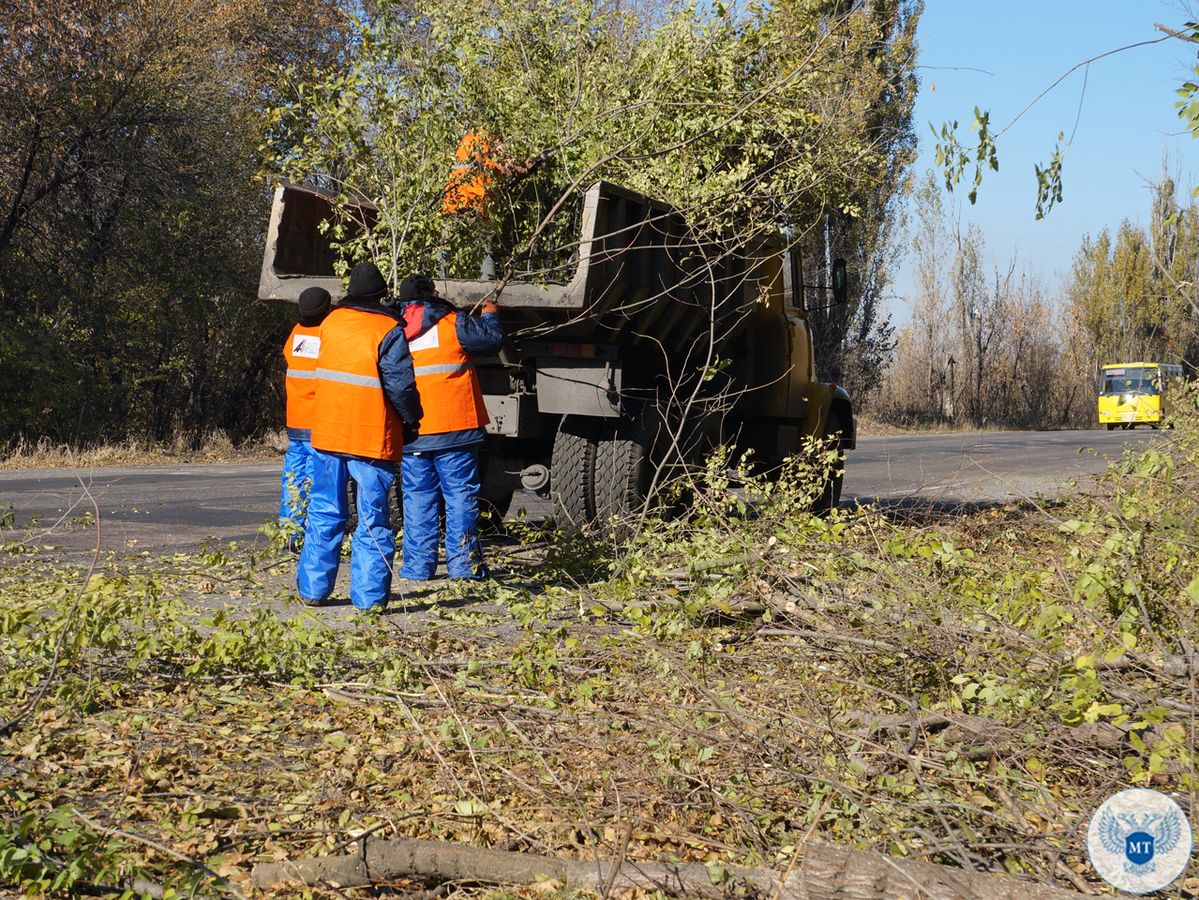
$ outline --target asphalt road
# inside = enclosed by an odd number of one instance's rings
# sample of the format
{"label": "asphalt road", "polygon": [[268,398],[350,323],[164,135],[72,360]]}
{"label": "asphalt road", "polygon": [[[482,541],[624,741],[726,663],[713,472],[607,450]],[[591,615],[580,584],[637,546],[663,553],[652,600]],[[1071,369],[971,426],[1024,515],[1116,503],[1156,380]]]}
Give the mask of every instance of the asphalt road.
{"label": "asphalt road", "polygon": [[893,504],[904,501],[932,502],[949,506],[1057,496],[1072,487],[1067,482],[1103,473],[1111,459],[1119,457],[1125,447],[1145,446],[1157,433],[1145,429],[1130,431],[1083,430],[1036,432],[981,432],[868,437],[859,440],[857,450],[848,455],[842,502],[856,498],[864,502],[879,499]]}
{"label": "asphalt road", "polygon": [[[80,551],[94,546],[93,499],[100,512],[102,547],[107,550],[138,552],[191,551],[207,540],[218,543],[259,541],[258,528],[275,514],[278,505],[280,461],[254,464],[200,464],[165,467],[81,469],[59,468],[0,471],[0,509],[9,508],[18,526],[34,525],[44,543]],[[996,432],[864,437],[848,460],[843,502],[880,500],[889,504],[932,503],[949,507],[1060,494],[1071,479],[1098,474],[1126,445],[1139,446],[1152,439],[1152,432],[1067,431],[1063,432]],[[519,494],[513,503],[513,514],[523,507],[532,518],[548,514],[550,504],[535,495]]]}

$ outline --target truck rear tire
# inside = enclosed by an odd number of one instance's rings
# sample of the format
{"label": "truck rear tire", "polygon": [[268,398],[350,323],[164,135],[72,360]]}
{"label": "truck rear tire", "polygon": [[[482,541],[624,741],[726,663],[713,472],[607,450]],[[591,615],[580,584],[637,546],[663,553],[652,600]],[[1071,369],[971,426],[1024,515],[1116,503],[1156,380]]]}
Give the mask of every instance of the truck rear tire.
{"label": "truck rear tire", "polygon": [[577,416],[564,416],[559,425],[552,450],[550,492],[565,526],[574,529],[581,529],[593,523],[596,517],[595,466],[597,447],[597,429],[593,418]]}
{"label": "truck rear tire", "polygon": [[[403,522],[403,509],[402,488],[397,464],[396,477],[389,497],[390,501],[390,520],[393,531],[402,528]],[[351,534],[356,530],[358,521],[357,502],[357,486],[353,479],[347,479],[347,497],[348,511],[346,533]]]}
{"label": "truck rear tire", "polygon": [[615,527],[619,523],[627,528],[629,517],[642,509],[645,503],[652,473],[647,443],[640,429],[628,422],[620,422],[613,431],[603,436],[597,443],[595,467],[595,505],[597,522]]}

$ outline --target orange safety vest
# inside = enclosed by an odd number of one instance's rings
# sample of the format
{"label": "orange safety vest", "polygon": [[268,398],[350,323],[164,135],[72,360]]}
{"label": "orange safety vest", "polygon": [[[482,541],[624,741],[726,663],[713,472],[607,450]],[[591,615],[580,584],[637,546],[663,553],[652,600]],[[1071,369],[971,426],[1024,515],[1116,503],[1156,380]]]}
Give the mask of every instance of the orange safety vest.
{"label": "orange safety vest", "polygon": [[443,214],[450,215],[465,211],[473,211],[485,215],[491,198],[493,179],[491,173],[498,165],[492,158],[490,137],[485,130],[477,129],[466,133],[457,148],[455,155],[456,160],[446,184],[443,200]]}
{"label": "orange safety vest", "polygon": [[413,358],[417,389],[421,399],[423,415],[419,428],[420,435],[439,434],[485,426],[489,421],[478,376],[470,356],[461,346],[456,331],[458,311],[451,311],[425,333],[408,341]]}
{"label": "orange safety vest", "polygon": [[331,311],[320,327],[320,348],[315,370],[317,388],[311,443],[316,449],[378,460],[399,460],[402,454],[403,438],[401,420],[385,395],[378,366],[379,351],[384,338],[400,324],[391,315],[342,306]]}
{"label": "orange safety vest", "polygon": [[315,410],[316,380],[315,372],[320,344],[320,326],[307,326],[296,324],[283,347],[283,354],[287,363],[285,384],[286,404],[286,426],[290,429],[311,430]]}

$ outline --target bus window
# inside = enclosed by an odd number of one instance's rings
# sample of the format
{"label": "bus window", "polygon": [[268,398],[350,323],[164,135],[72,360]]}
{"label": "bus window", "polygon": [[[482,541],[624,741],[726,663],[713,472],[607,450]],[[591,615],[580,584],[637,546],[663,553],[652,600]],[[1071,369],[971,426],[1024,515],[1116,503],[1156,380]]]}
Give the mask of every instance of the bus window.
{"label": "bus window", "polygon": [[1160,380],[1156,367],[1125,367],[1103,370],[1100,391],[1103,395],[1125,394],[1160,394]]}

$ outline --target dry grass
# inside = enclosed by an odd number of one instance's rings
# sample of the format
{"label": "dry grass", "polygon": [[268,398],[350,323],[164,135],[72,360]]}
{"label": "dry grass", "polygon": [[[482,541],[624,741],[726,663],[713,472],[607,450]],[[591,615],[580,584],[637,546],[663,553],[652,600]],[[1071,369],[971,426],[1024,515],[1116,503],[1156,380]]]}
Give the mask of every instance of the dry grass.
{"label": "dry grass", "polygon": [[14,444],[0,450],[0,469],[75,467],[149,466],[185,463],[242,462],[276,459],[287,447],[286,433],[282,430],[269,432],[251,441],[235,444],[224,430],[217,429],[205,434],[197,443],[194,436],[179,433],[167,442],[156,442],[141,438],[130,438],[117,442],[108,442],[78,446],[54,442],[45,438],[33,442],[19,437]]}
{"label": "dry grass", "polygon": [[[871,437],[928,434],[946,434],[1013,431],[1024,430],[1001,424],[986,424],[975,426],[962,422],[927,422],[911,421],[900,423],[881,420],[867,413],[858,412],[855,416],[858,437]],[[1066,425],[1061,428],[1067,430],[1081,427],[1077,425]],[[1093,422],[1088,427],[1097,427]],[[1057,427],[1049,430],[1059,430]]]}

